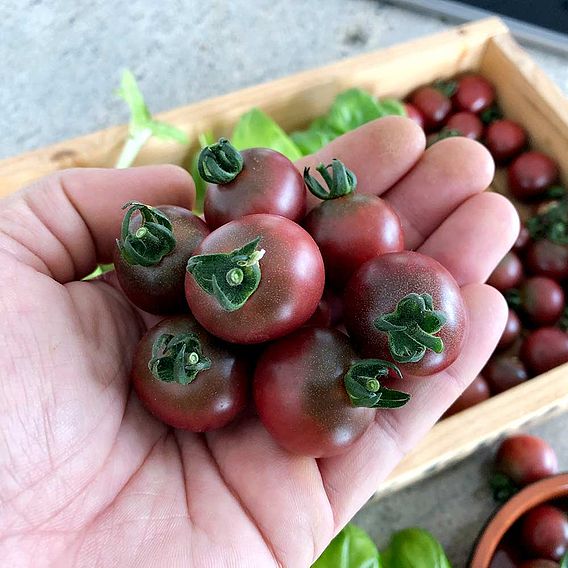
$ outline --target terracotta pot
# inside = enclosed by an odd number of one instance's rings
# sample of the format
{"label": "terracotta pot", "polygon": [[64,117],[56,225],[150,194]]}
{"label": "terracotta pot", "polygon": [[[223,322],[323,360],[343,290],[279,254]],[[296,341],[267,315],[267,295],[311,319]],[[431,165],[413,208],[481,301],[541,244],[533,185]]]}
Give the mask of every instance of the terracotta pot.
{"label": "terracotta pot", "polygon": [[475,548],[470,559],[469,568],[489,568],[493,556],[499,544],[507,532],[520,517],[533,508],[552,500],[568,495],[568,473],[563,473],[539,481],[528,486],[515,495],[501,507],[489,521],[476,543]]}

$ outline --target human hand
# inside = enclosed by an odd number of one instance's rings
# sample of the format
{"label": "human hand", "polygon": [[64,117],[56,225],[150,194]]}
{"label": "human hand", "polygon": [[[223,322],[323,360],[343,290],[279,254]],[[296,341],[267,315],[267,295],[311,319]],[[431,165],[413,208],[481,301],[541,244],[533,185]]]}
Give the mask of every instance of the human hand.
{"label": "human hand", "polygon": [[289,454],[278,446],[256,418],[247,416],[219,431],[197,434],[169,429],[146,413],[129,386],[128,376],[132,352],[141,335],[157,319],[132,308],[112,277],[90,282],[79,282],[99,262],[109,262],[122,217],[121,204],[133,199],[155,205],[169,203],[191,208],[195,192],[190,177],[179,168],[164,166],[119,170],[72,170],[55,174],[0,202],[0,312],[4,319],[0,334],[0,552],[7,566],[172,566],[307,567],[369,497],[407,451],[415,445],[482,368],[501,335],[507,310],[501,295],[483,283],[516,238],[519,227],[515,209],[500,195],[482,192],[493,178],[493,162],[481,145],[456,137],[438,143],[424,152],[424,133],[408,120],[395,117],[378,120],[336,140],[318,154],[304,159],[298,168],[338,158],[357,174],[359,191],[381,194],[400,214],[407,247],[432,256],[447,267],[459,283],[470,315],[470,331],[462,354],[448,370],[430,378],[405,378],[405,390],[413,395],[410,405],[394,411],[380,411],[367,433],[343,456],[318,460]]}

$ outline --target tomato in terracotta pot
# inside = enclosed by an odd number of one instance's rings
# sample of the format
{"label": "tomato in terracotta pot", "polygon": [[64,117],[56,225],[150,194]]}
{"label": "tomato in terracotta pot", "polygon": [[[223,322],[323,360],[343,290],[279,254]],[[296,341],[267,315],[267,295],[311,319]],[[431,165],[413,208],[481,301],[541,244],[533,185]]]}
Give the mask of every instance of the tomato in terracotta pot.
{"label": "tomato in terracotta pot", "polygon": [[480,75],[476,74],[469,74],[460,78],[457,82],[457,86],[455,92],[452,96],[452,101],[456,109],[473,113],[478,113],[490,107],[493,103],[495,99],[495,91],[490,82]]}
{"label": "tomato in terracotta pot", "polygon": [[528,553],[532,556],[538,556],[552,560],[559,561],[568,549],[568,518],[565,512],[556,507],[548,504],[544,504],[536,507],[525,514],[521,522],[521,537],[523,546]]}
{"label": "tomato in terracotta pot", "polygon": [[234,220],[250,214],[265,213],[279,215],[298,222],[304,215],[306,207],[306,192],[301,174],[289,159],[277,151],[265,148],[252,148],[240,152],[230,144],[228,140],[221,138],[217,143],[203,149],[199,155],[198,170],[202,178],[209,183],[204,200],[204,213],[207,224],[212,229]]}
{"label": "tomato in terracotta pot", "polygon": [[348,332],[365,357],[375,357],[394,361],[404,373],[416,375],[430,375],[445,369],[455,361],[461,350],[468,327],[468,314],[458,285],[449,272],[436,260],[416,252],[405,251],[383,255],[365,263],[351,278],[344,291],[344,319]]}
{"label": "tomato in terracotta pot", "polygon": [[173,427],[198,432],[219,428],[234,419],[246,404],[250,367],[242,351],[213,337],[198,324],[191,315],[166,318],[148,331],[139,342],[134,355],[131,378],[138,397],[149,411],[165,423]]}
{"label": "tomato in terracotta pot", "polygon": [[567,362],[568,362],[568,334],[562,330],[555,327],[544,327],[530,333],[523,341],[520,350],[520,357],[527,367],[536,375],[541,374]]}
{"label": "tomato in terracotta pot", "polygon": [[544,194],[545,191],[557,181],[559,174],[558,166],[551,158],[541,152],[533,151],[528,151],[519,155],[511,164],[508,169],[508,183],[511,194],[515,197],[522,200],[529,200],[540,197]]}
{"label": "tomato in terracotta pot", "polygon": [[496,162],[500,164],[507,162],[517,156],[525,147],[527,143],[527,136],[523,128],[516,122],[506,119],[501,119],[493,122],[487,127],[485,135],[485,144]]}
{"label": "tomato in terracotta pot", "polygon": [[226,224],[212,232],[201,244],[187,264],[186,285],[186,297],[191,311],[198,321],[213,335],[234,343],[252,344],[271,340],[291,332],[306,322],[316,310],[324,289],[325,274],[323,261],[316,243],[305,230],[290,220],[277,215],[258,214],[244,217]]}
{"label": "tomato in terracotta pot", "polygon": [[329,166],[320,165],[316,167],[329,189],[325,189],[309,172],[309,167],[304,170],[304,180],[310,192],[324,202],[310,211],[304,220],[303,225],[317,243],[324,261],[326,272],[326,281],[333,287],[341,289],[353,273],[368,260],[386,253],[401,251],[404,245],[404,239],[400,219],[394,210],[386,201],[374,195],[356,193],[356,176],[340,161],[334,158]]}
{"label": "tomato in terracotta pot", "polygon": [[398,369],[391,363],[378,360],[359,360],[346,335],[337,330],[312,327],[305,327],[269,345],[258,360],[254,380],[254,399],[260,419],[276,441],[291,453],[314,457],[327,457],[344,453],[362,436],[374,419],[377,408],[396,408],[404,405],[411,398],[408,394],[386,388],[379,382],[393,372],[400,377]]}
{"label": "tomato in terracotta pot", "polygon": [[153,207],[137,202],[129,202],[123,207],[128,209],[123,220],[120,237],[117,241],[113,259],[118,280],[128,299],[141,309],[154,314],[168,314],[187,311],[187,306],[184,296],[185,269],[188,260],[198,246],[210,232],[206,224],[189,210],[177,206],[167,205]]}

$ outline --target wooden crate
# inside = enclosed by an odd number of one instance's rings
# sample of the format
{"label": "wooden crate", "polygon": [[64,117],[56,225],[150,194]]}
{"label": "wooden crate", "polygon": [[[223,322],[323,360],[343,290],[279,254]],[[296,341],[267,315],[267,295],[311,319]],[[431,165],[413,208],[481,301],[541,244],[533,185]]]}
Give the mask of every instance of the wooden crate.
{"label": "wooden crate", "polygon": [[[153,140],[142,151],[136,164],[171,162],[183,165],[197,148],[197,134],[210,129],[217,135],[228,134],[240,115],[255,106],[263,109],[288,130],[304,127],[311,119],[326,112],[337,94],[350,87],[361,87],[379,96],[404,97],[417,86],[471,70],[481,72],[496,86],[499,100],[507,116],[523,124],[529,132],[532,144],[555,158],[560,164],[563,182],[568,184],[568,103],[559,90],[512,39],[506,27],[499,19],[493,18],[455,28],[449,31],[364,55],[163,113],[156,117],[176,125],[186,131],[193,143],[189,150],[176,144]],[[568,364],[437,424],[418,447],[404,459],[380,489],[377,495],[402,487],[470,453],[482,444],[537,418],[566,409],[568,405]],[[62,168],[75,167],[113,167],[126,133],[126,126],[118,126],[18,156],[0,161],[0,196],[8,194],[33,180]]]}

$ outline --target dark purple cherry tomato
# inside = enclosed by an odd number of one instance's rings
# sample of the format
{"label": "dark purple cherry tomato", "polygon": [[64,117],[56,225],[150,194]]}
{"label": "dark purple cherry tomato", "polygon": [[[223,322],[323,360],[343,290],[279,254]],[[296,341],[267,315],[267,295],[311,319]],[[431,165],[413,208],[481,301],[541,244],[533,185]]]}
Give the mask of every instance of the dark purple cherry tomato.
{"label": "dark purple cherry tomato", "polygon": [[509,436],[500,444],[495,460],[495,470],[507,476],[517,487],[523,487],[537,481],[556,474],[558,470],[558,462],[557,457],[553,449],[546,441],[539,437],[523,434]]}
{"label": "dark purple cherry tomato", "polygon": [[493,121],[488,127],[485,134],[485,144],[496,162],[501,164],[507,162],[517,156],[525,147],[527,143],[527,137],[523,128],[517,123],[511,120],[505,119]]}
{"label": "dark purple cherry tomato", "polygon": [[306,185],[313,195],[324,201],[310,212],[303,221],[303,225],[317,243],[324,261],[326,272],[326,281],[334,288],[341,289],[354,272],[368,260],[386,253],[401,251],[405,245],[401,224],[397,214],[387,202],[374,195],[356,193],[356,176],[338,160],[334,159],[328,167],[320,164],[317,168],[328,186],[327,191],[309,172],[309,167],[304,170],[304,178]]}
{"label": "dark purple cherry tomato", "polygon": [[310,235],[297,224],[281,216],[259,214],[244,217],[226,224],[212,232],[202,243],[188,263],[186,279],[186,296],[191,311],[199,322],[211,333],[230,342],[247,344],[264,342],[289,333],[306,322],[315,311],[323,293],[325,277],[323,260],[316,244]]}
{"label": "dark purple cherry tomato", "polygon": [[519,285],[523,277],[523,269],[522,264],[518,256],[514,252],[509,252],[504,256],[488,279],[487,283],[500,291],[504,291],[508,289],[513,288]]}
{"label": "dark purple cherry tomato", "polygon": [[199,173],[208,183],[204,204],[204,213],[207,224],[213,230],[224,224],[247,215],[262,213],[279,215],[298,222],[304,216],[306,205],[306,192],[301,174],[287,157],[276,151],[264,148],[253,148],[239,152],[225,139],[221,138],[219,142],[203,149],[199,157]]}
{"label": "dark purple cherry tomato", "polygon": [[493,556],[490,563],[489,568],[518,568],[519,554],[510,544],[506,544],[500,543]]}
{"label": "dark purple cherry tomato", "polygon": [[309,320],[307,321],[305,325],[321,327],[336,327],[342,321],[343,315],[343,305],[341,297],[329,288],[326,288],[316,310]]}
{"label": "dark purple cherry tomato", "polygon": [[535,276],[526,280],[520,289],[520,298],[521,306],[524,312],[533,323],[537,325],[546,325],[555,323],[561,316],[565,306],[565,296],[562,287],[552,279],[541,276]]}
{"label": "dark purple cherry tomato", "polygon": [[507,321],[502,335],[496,349],[502,350],[507,348],[511,346],[517,339],[520,335],[521,329],[521,322],[515,311],[511,309],[509,309]]}
{"label": "dark purple cherry tomato", "polygon": [[495,99],[495,92],[493,86],[486,79],[479,75],[474,74],[464,76],[458,80],[456,92],[452,95],[452,101],[456,109],[473,113],[478,113],[486,109],[492,105]]}
{"label": "dark purple cherry tomato", "polygon": [[514,197],[524,200],[529,200],[540,196],[552,185],[557,181],[559,174],[558,166],[553,160],[541,152],[533,151],[527,151],[518,156],[508,168],[508,179],[509,189]]}
{"label": "dark purple cherry tomato", "polygon": [[453,114],[446,123],[445,128],[458,131],[460,135],[474,140],[479,140],[483,131],[483,124],[476,114],[464,111]]}
{"label": "dark purple cherry tomato", "polygon": [[481,402],[490,398],[490,391],[487,383],[483,376],[478,375],[462,394],[445,413],[446,417],[456,414]]}
{"label": "dark purple cherry tomato", "polygon": [[[356,361],[357,357],[347,336],[337,330],[311,327],[305,327],[269,345],[257,362],[254,381],[254,397],[260,419],[277,442],[290,452],[313,457],[327,457],[345,452],[367,429],[373,420],[377,407],[398,407],[408,401],[408,395],[382,387],[377,378],[388,376],[390,364],[376,361]],[[392,394],[402,395],[397,405],[381,404],[380,395],[393,401]],[[356,384],[357,389],[349,392],[350,377]]]}
{"label": "dark purple cherry tomato", "polygon": [[124,292],[131,302],[144,311],[156,314],[166,314],[188,311],[184,295],[185,268],[188,260],[198,246],[209,233],[207,225],[198,217],[186,209],[169,205],[150,207],[136,202],[132,202],[124,219],[120,237],[114,252],[114,262],[118,280]]}
{"label": "dark purple cherry tomato", "polygon": [[568,548],[568,518],[564,512],[556,507],[545,504],[534,508],[523,517],[521,527],[521,536],[523,545],[526,551],[532,555],[558,561],[566,552]]}
{"label": "dark purple cherry tomato", "polygon": [[431,375],[444,369],[454,362],[461,350],[468,324],[468,316],[458,285],[449,272],[434,259],[415,252],[406,251],[398,253],[390,253],[368,261],[355,273],[345,288],[344,297],[345,323],[350,335],[365,356],[395,361],[405,373],[417,375]]}
{"label": "dark purple cherry tomato", "polygon": [[524,382],[529,378],[526,370],[522,362],[516,357],[509,355],[496,355],[491,358],[483,370],[483,374],[493,394],[498,394],[516,386]]}
{"label": "dark purple cherry tomato", "polygon": [[409,103],[404,103],[405,110],[408,118],[414,121],[420,128],[424,129],[424,118],[422,114],[418,109],[418,108],[413,105]]}
{"label": "dark purple cherry tomato", "polygon": [[512,250],[517,253],[521,252],[526,248],[529,243],[531,239],[529,230],[525,226],[521,226],[519,233]]}
{"label": "dark purple cherry tomato", "polygon": [[538,240],[531,243],[528,247],[525,259],[525,264],[531,273],[551,278],[558,281],[568,278],[568,246],[554,243],[548,240]]}
{"label": "dark purple cherry tomato", "polygon": [[134,356],[131,376],[137,395],[149,411],[165,423],[176,428],[200,432],[222,427],[233,419],[244,408],[247,397],[249,366],[245,357],[236,347],[223,343],[204,330],[190,315],[166,318],[148,331],[139,342]]}
{"label": "dark purple cherry tomato", "polygon": [[558,366],[568,362],[568,334],[560,329],[553,327],[543,327],[533,332],[526,337],[521,345],[520,352],[520,357],[528,368],[536,375],[544,373]]}
{"label": "dark purple cherry tomato", "polygon": [[424,86],[415,91],[410,98],[410,103],[417,108],[423,117],[424,121],[424,128],[427,133],[437,129],[442,126],[451,110],[451,103],[450,99],[437,89],[431,86]]}
{"label": "dark purple cherry tomato", "polygon": [[519,568],[559,568],[559,564],[551,560],[543,559],[533,559],[522,563]]}

